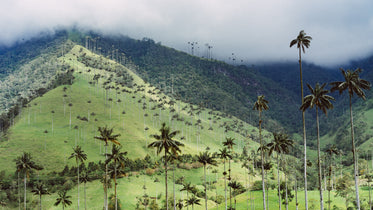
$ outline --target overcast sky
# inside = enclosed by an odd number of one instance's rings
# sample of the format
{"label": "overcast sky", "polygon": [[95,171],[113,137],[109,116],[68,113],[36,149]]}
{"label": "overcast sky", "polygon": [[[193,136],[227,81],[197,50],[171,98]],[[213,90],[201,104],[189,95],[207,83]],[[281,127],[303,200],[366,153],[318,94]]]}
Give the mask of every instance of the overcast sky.
{"label": "overcast sky", "polygon": [[281,61],[288,60],[297,61],[297,48],[289,48],[289,42],[298,35],[299,31],[303,30],[313,38],[311,46],[303,57],[306,61],[321,65],[333,65],[340,66],[352,59],[358,59],[373,54],[373,0],[367,0],[228,0],[106,0],[102,1],[88,0],[0,0],[0,44],[11,44],[20,39],[32,37],[43,31],[52,31],[57,28],[76,25],[82,28],[98,30],[105,33],[118,33],[139,39],[147,37],[168,46],[187,51],[188,47],[187,42],[199,42],[199,55],[205,53],[206,49],[205,44],[209,43],[212,47],[213,57],[227,60],[232,53],[240,60],[250,63],[266,61]]}

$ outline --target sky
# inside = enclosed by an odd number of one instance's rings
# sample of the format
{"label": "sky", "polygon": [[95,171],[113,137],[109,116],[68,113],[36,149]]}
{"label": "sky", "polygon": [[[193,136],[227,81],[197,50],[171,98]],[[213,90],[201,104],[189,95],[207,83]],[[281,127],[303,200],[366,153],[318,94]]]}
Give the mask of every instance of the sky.
{"label": "sky", "polygon": [[194,53],[202,57],[207,53],[206,43],[211,46],[212,57],[228,61],[233,57],[238,61],[242,60],[246,63],[254,64],[263,62],[298,61],[298,52],[295,47],[290,48],[289,43],[303,30],[313,38],[310,47],[302,57],[306,61],[317,65],[341,67],[350,61],[363,58],[373,54],[373,0],[367,0],[228,0],[106,0],[102,1],[94,0],[0,0],[0,45],[10,46],[17,41],[34,37],[43,32],[52,32],[57,29],[74,26],[83,29],[96,30],[105,34],[116,34],[127,35],[133,38],[140,39],[147,37],[164,45],[188,52],[190,52],[190,46],[187,42],[199,42]]}

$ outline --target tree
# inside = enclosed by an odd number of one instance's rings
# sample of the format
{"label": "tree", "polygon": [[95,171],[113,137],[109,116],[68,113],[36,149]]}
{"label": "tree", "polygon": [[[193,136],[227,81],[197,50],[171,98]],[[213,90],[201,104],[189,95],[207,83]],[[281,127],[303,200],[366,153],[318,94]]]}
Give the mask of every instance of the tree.
{"label": "tree", "polygon": [[327,148],[325,152],[327,153],[329,161],[329,165],[328,182],[328,188],[327,186],[328,194],[328,209],[330,210],[330,206],[331,202],[330,197],[330,191],[332,190],[331,183],[332,167],[333,154],[337,155],[340,153],[335,145],[332,145],[328,148]]}
{"label": "tree", "polygon": [[39,209],[41,210],[42,208],[42,195],[45,195],[50,194],[47,189],[48,188],[45,188],[44,184],[39,182],[40,183],[37,183],[33,190],[31,192],[35,193],[33,194],[35,195],[39,195]]}
{"label": "tree", "polygon": [[[115,198],[115,210],[117,210],[118,207],[117,202],[118,204],[117,191],[117,184],[116,180],[117,176],[117,167],[124,168],[125,155],[127,155],[127,152],[122,152],[120,151],[121,147],[122,146],[112,145],[112,149],[111,154],[106,154],[107,156],[107,160],[106,158],[105,164],[109,164],[107,163],[112,162],[114,163],[114,174],[113,179],[114,177]],[[116,164],[120,163],[119,164],[119,165]]]}
{"label": "tree", "polygon": [[[303,29],[302,29],[296,39],[293,39],[290,43],[290,47],[296,45],[299,51],[299,58],[300,76],[301,96],[302,101],[301,101],[303,105],[303,102],[304,95],[303,88],[302,67],[302,65],[301,52],[305,53],[305,48],[309,48],[312,38],[311,36],[307,36]],[[307,167],[306,142],[306,135],[305,116],[305,112],[302,112],[303,133],[304,153],[304,174],[305,188],[304,186],[305,192],[305,206],[306,210],[308,210],[308,206],[307,185]]]}
{"label": "tree", "polygon": [[27,179],[32,171],[35,170],[42,170],[43,168],[43,167],[36,164],[32,159],[32,157],[30,153],[28,153],[24,152],[23,155],[22,155],[18,157],[14,160],[16,163],[17,172],[23,173],[24,175],[24,209],[26,210],[26,201]]}
{"label": "tree", "polygon": [[[183,184],[183,188],[179,190],[182,191],[186,191],[187,193],[187,201],[189,198],[189,194],[188,193],[192,191],[193,187],[189,181],[189,183],[185,183]],[[187,207],[188,209],[188,206]]]}
{"label": "tree", "polygon": [[69,159],[74,158],[75,158],[77,166],[78,179],[78,190],[77,188],[78,194],[78,208],[77,208],[78,210],[80,206],[79,201],[79,187],[80,179],[79,181],[80,175],[79,162],[84,163],[84,162],[87,158],[87,156],[78,144],[73,150],[74,152],[70,155]]}
{"label": "tree", "polygon": [[[230,186],[233,190],[233,194],[235,205],[234,209],[236,209],[236,197],[239,193],[240,194],[245,191],[245,190],[241,183],[240,183],[236,181],[231,181],[233,182],[229,183]],[[232,207],[229,208],[232,209]]]}
{"label": "tree", "polygon": [[342,94],[346,90],[348,90],[349,99],[350,115],[351,137],[352,149],[354,165],[355,192],[356,196],[356,201],[358,210],[360,210],[360,201],[359,196],[358,181],[359,177],[358,176],[356,154],[354,135],[353,115],[352,112],[352,97],[356,94],[359,98],[366,99],[365,94],[363,90],[369,90],[371,86],[370,82],[360,78],[359,75],[363,70],[359,68],[353,71],[349,69],[345,71],[343,68],[339,68],[344,78],[344,81],[331,82],[331,87],[332,85],[331,91],[339,91],[339,94]]}
{"label": "tree", "polygon": [[273,133],[273,137],[274,137],[273,141],[267,144],[267,146],[269,150],[269,155],[270,157],[274,150],[277,154],[276,156],[277,164],[277,173],[278,189],[279,205],[279,209],[281,210],[281,198],[280,187],[279,168],[279,156],[283,154],[284,153],[289,153],[289,147],[292,147],[294,143],[293,141],[289,139],[288,135],[284,133]]}
{"label": "tree", "polygon": [[164,157],[165,177],[165,183],[166,209],[168,210],[168,197],[167,170],[167,154],[172,153],[176,154],[177,152],[181,152],[180,147],[180,146],[184,146],[184,144],[178,141],[172,139],[181,131],[171,131],[169,127],[166,126],[166,123],[162,123],[162,125],[159,131],[160,131],[160,135],[155,134],[150,136],[157,140],[148,145],[148,149],[152,147],[157,149],[157,154],[159,155],[164,149]]}
{"label": "tree", "polygon": [[224,169],[223,176],[224,174],[224,179],[225,195],[225,209],[227,210],[227,192],[226,175],[227,175],[226,170],[226,160],[228,159],[232,159],[232,157],[230,153],[230,150],[229,152],[225,146],[223,149],[219,149],[218,157],[219,156],[222,160],[223,158]]}
{"label": "tree", "polygon": [[[113,128],[109,129],[106,125],[105,127],[98,127],[98,130],[100,134],[100,136],[96,136],[93,138],[103,141],[105,144],[105,163],[108,158],[107,155],[107,147],[109,142],[112,142],[113,144],[120,145],[120,144],[117,140],[117,138],[121,135],[119,134],[113,134]],[[104,199],[105,210],[108,210],[108,203],[107,190],[105,190],[105,201]],[[105,177],[109,176],[108,175],[108,168],[106,163],[105,165]],[[103,180],[107,182],[109,180],[106,178]],[[104,186],[107,186],[108,184],[109,183],[104,183]]]}
{"label": "tree", "polygon": [[66,196],[67,192],[65,191],[59,191],[58,194],[59,197],[57,198],[55,204],[54,202],[54,206],[57,206],[61,204],[63,208],[63,209],[67,206],[69,206],[73,203],[68,199],[71,199],[71,196],[67,195]]}
{"label": "tree", "polygon": [[262,132],[261,128],[262,122],[262,111],[267,110],[269,109],[268,102],[265,98],[264,100],[264,95],[261,95],[257,97],[257,101],[254,104],[253,110],[257,110],[259,113],[259,134],[260,144],[261,150],[260,148],[261,156],[261,163],[262,181],[262,186],[263,204],[263,209],[266,210],[265,193],[264,173],[264,155],[263,146],[264,146],[262,138]]}
{"label": "tree", "polygon": [[351,197],[350,197],[353,192],[352,185],[353,185],[350,174],[344,173],[343,177],[338,179],[336,183],[336,195],[341,197],[345,198],[345,205],[346,209],[348,209],[348,205],[351,201]]}
{"label": "tree", "polygon": [[[235,139],[230,137],[227,137],[225,142],[223,142],[223,145],[227,147],[228,148],[230,153],[234,152],[233,151],[233,146],[236,145],[234,142]],[[232,178],[231,175],[231,161],[229,161],[233,158],[232,157],[231,155],[228,161],[229,168],[228,171],[228,180],[230,184]],[[231,187],[229,187],[230,203],[230,207],[232,207],[231,197],[232,197]],[[227,185],[229,186],[229,184]]]}
{"label": "tree", "polygon": [[194,194],[193,196],[186,200],[186,204],[187,206],[192,205],[192,210],[194,209],[194,205],[196,204],[197,205],[201,205],[200,203],[200,199],[198,199]]}
{"label": "tree", "polygon": [[209,165],[207,164],[216,166],[217,164],[216,160],[214,159],[208,151],[204,151],[206,152],[199,152],[201,153],[197,156],[198,162],[202,163],[204,167],[204,175],[205,199],[205,206],[206,210],[207,210],[207,191],[206,174],[206,166]]}
{"label": "tree", "polygon": [[304,113],[308,108],[314,108],[314,106],[316,110],[316,114],[317,136],[317,143],[318,165],[318,179],[319,183],[320,201],[320,209],[323,210],[323,201],[322,186],[321,188],[322,182],[321,165],[320,148],[320,144],[319,123],[319,119],[318,110],[321,109],[327,116],[327,109],[332,109],[334,105],[330,102],[335,100],[332,96],[328,95],[329,91],[324,89],[325,85],[326,87],[326,83],[325,83],[320,86],[318,82],[313,89],[308,83],[307,85],[311,93],[304,98],[303,103],[300,108]]}
{"label": "tree", "polygon": [[88,181],[90,181],[90,179],[87,172],[84,172],[81,176],[81,181],[84,185],[84,196],[85,210],[87,209],[86,196],[86,186],[85,186]]}

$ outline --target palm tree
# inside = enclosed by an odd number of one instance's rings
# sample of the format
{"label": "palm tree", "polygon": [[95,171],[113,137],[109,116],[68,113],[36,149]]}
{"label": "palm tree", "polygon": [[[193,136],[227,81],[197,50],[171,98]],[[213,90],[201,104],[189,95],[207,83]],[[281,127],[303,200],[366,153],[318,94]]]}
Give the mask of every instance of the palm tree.
{"label": "palm tree", "polygon": [[226,172],[226,160],[229,159],[229,160],[233,158],[232,157],[230,153],[230,150],[229,152],[225,146],[223,149],[219,149],[218,157],[219,156],[222,160],[223,158],[224,169],[223,176],[224,174],[224,179],[225,195],[225,209],[227,210],[227,192],[226,177],[227,173]]}
{"label": "palm tree", "polygon": [[[227,147],[229,150],[229,152],[233,152],[233,146],[236,145],[234,142],[235,139],[230,137],[227,137],[225,142],[223,142],[223,145]],[[232,178],[231,177],[231,162],[232,156],[230,156],[230,159],[228,161],[229,166],[228,173],[228,180],[230,184]],[[232,198],[231,193],[231,187],[229,187],[230,203],[230,207],[232,207],[231,196]],[[227,185],[229,186],[229,184]]]}
{"label": "palm tree", "polygon": [[33,190],[31,192],[35,193],[33,194],[35,195],[39,195],[39,209],[41,210],[42,208],[42,195],[50,194],[45,186],[41,183],[37,183]]}
{"label": "palm tree", "polygon": [[352,98],[355,94],[364,100],[366,99],[365,94],[363,90],[369,90],[371,86],[370,82],[367,81],[360,78],[359,75],[363,70],[359,68],[353,71],[348,69],[346,71],[342,68],[340,68],[342,74],[344,78],[344,81],[331,82],[332,89],[331,87],[331,92],[338,90],[341,95],[345,90],[348,90],[349,97],[350,113],[351,136],[352,144],[352,148],[354,163],[355,190],[356,196],[356,201],[358,210],[360,210],[360,204],[358,184],[358,177],[356,155],[354,136],[353,114],[352,113]]}
{"label": "palm tree", "polygon": [[173,204],[174,210],[176,210],[176,198],[175,191],[176,193],[175,188],[175,169],[176,169],[175,165],[175,161],[180,160],[180,158],[177,153],[175,154],[171,153],[168,157],[168,162],[172,162],[173,167],[172,165],[173,170],[172,168],[173,174]]}
{"label": "palm tree", "polygon": [[[109,142],[112,142],[113,144],[120,145],[120,144],[117,140],[117,138],[121,135],[119,134],[113,134],[113,128],[109,129],[106,125],[105,127],[98,127],[98,130],[100,134],[100,136],[96,136],[93,138],[103,141],[105,144],[105,161],[108,159],[107,154],[107,147]],[[105,198],[104,202],[105,206],[105,209],[108,210],[108,203],[107,194],[107,190],[105,190]],[[108,168],[106,163],[105,165],[105,177],[107,177],[108,172]],[[104,183],[104,186],[107,186],[108,183]],[[108,182],[108,179],[104,179],[104,181]]]}
{"label": "palm tree", "polygon": [[192,197],[186,200],[186,204],[187,206],[192,205],[192,210],[194,209],[194,205],[196,204],[197,205],[201,205],[200,203],[200,199],[198,199],[194,194]]}
{"label": "palm tree", "polygon": [[[235,205],[234,209],[236,209],[236,197],[244,188],[241,183],[240,183],[236,181],[231,181],[233,182],[229,183],[230,187],[233,188],[233,193]],[[233,209],[231,206],[230,209]]]}
{"label": "palm tree", "polygon": [[326,152],[329,158],[329,165],[328,182],[328,189],[327,187],[328,193],[328,209],[330,210],[330,202],[331,204],[330,195],[330,191],[332,190],[331,183],[332,167],[332,159],[333,154],[337,155],[340,153],[335,145],[331,145],[330,147],[326,149]]}
{"label": "palm tree", "polygon": [[257,110],[259,113],[259,136],[261,148],[261,161],[262,179],[262,185],[263,203],[263,209],[266,210],[265,193],[264,173],[264,156],[262,134],[261,128],[262,122],[262,111],[267,110],[269,109],[268,102],[265,98],[264,100],[264,95],[261,95],[257,97],[257,101],[254,104],[253,110]]}
{"label": "palm tree", "polygon": [[322,180],[321,171],[321,167],[320,146],[319,123],[319,119],[318,110],[321,109],[327,116],[327,109],[332,109],[334,105],[330,102],[336,100],[331,96],[326,94],[330,91],[324,89],[325,85],[326,87],[326,83],[322,84],[321,86],[317,83],[313,89],[308,83],[307,85],[311,93],[304,98],[303,103],[300,108],[304,113],[308,108],[312,108],[315,107],[316,111],[317,138],[318,166],[319,191],[320,193],[320,209],[323,210],[323,197],[321,184]]}
{"label": "palm tree", "polygon": [[[105,162],[106,166],[109,162],[113,161],[114,163],[114,179],[115,197],[115,210],[117,210],[117,184],[116,180],[117,176],[117,166],[120,166],[120,168],[124,168],[125,155],[127,155],[127,152],[122,152],[120,151],[121,147],[122,146],[112,145],[112,150],[111,154],[106,154],[108,158],[107,158]],[[119,165],[116,164],[120,163],[119,164]]]}
{"label": "palm tree", "polygon": [[176,153],[181,151],[179,147],[184,145],[184,144],[178,141],[172,139],[181,131],[171,131],[169,127],[167,127],[165,123],[162,123],[162,126],[159,131],[160,131],[160,135],[150,135],[157,140],[148,145],[148,148],[153,147],[157,149],[157,154],[160,154],[164,149],[164,157],[165,177],[165,190],[166,196],[165,194],[166,204],[166,209],[168,210],[168,197],[167,170],[167,154],[172,152],[172,153],[176,154]]}
{"label": "palm tree", "polygon": [[77,188],[78,194],[78,210],[79,208],[79,187],[80,179],[79,181],[80,175],[79,162],[84,163],[84,162],[87,158],[87,156],[84,152],[79,145],[74,148],[73,149],[74,152],[70,155],[69,159],[74,158],[75,158],[77,166],[78,178],[78,190]]}
{"label": "palm tree", "polygon": [[84,185],[84,198],[85,206],[85,210],[87,209],[86,198],[86,186],[85,186],[88,181],[90,181],[90,179],[87,172],[85,172],[81,175],[80,179],[81,177],[81,181]]}
{"label": "palm tree", "polygon": [[[189,198],[188,194],[193,188],[193,187],[190,182],[189,183],[185,183],[183,184],[183,188],[179,190],[182,191],[186,191],[187,193],[187,201]],[[187,208],[188,210],[188,205]]]}
{"label": "palm tree", "polygon": [[[301,52],[305,53],[305,48],[309,48],[312,38],[311,36],[307,36],[303,29],[302,29],[296,39],[293,39],[290,43],[290,47],[291,47],[296,44],[299,51],[299,56],[300,76],[301,93],[302,105],[303,103],[304,94],[303,91],[303,86],[302,69],[302,65]],[[308,210],[308,206],[307,185],[307,167],[306,142],[306,135],[305,116],[305,112],[302,112],[303,133],[304,153],[304,168],[305,194],[305,206],[306,210]]]}
{"label": "palm tree", "polygon": [[279,155],[281,155],[284,153],[288,153],[289,151],[289,147],[292,147],[293,145],[293,141],[289,139],[288,135],[284,133],[273,133],[273,137],[274,137],[273,141],[267,144],[267,146],[269,149],[269,155],[270,157],[274,150],[277,154],[276,156],[277,164],[277,173],[278,189],[279,205],[279,209],[281,210],[281,194],[280,190],[279,165]]}
{"label": "palm tree", "polygon": [[202,152],[197,156],[198,162],[202,163],[204,167],[204,175],[205,199],[205,206],[206,210],[207,210],[207,191],[206,174],[206,166],[209,165],[207,164],[216,166],[217,164],[216,160],[211,155],[208,151],[203,152],[202,154]]}
{"label": "palm tree", "polygon": [[62,204],[63,210],[67,206],[69,206],[73,203],[68,199],[71,199],[71,196],[67,195],[66,196],[67,191],[59,191],[58,194],[59,197],[57,198],[55,204],[54,202],[54,206],[59,206],[57,205]]}
{"label": "palm tree", "polygon": [[20,172],[24,174],[24,209],[26,210],[26,194],[27,178],[28,178],[30,173],[34,170],[42,170],[43,168],[43,167],[36,164],[32,159],[32,157],[30,153],[28,153],[24,152],[23,155],[18,157],[14,160],[16,163],[17,172]]}

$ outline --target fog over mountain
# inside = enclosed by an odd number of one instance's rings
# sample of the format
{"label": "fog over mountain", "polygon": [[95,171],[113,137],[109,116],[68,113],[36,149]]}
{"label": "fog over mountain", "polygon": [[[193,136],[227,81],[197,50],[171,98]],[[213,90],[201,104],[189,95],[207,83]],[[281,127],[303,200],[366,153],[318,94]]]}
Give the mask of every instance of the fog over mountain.
{"label": "fog over mountain", "polygon": [[373,6],[373,1],[369,0],[352,1],[348,0],[336,0],[324,1],[320,0],[308,1],[286,0],[281,1],[275,0],[262,1],[254,0],[237,0],[233,1],[213,0],[202,1],[198,0],[179,1],[169,0],[158,0],[154,1],[146,0],[133,1],[125,0],[108,0],[104,1],[72,0],[59,1],[55,0],[15,0],[3,2],[0,8],[0,44],[9,46],[18,41],[25,40],[46,32],[52,32],[57,29],[75,26],[82,29],[99,31],[106,34],[120,34],[139,39],[148,37],[169,46],[185,51],[190,52],[190,46],[187,42],[198,42],[194,53],[203,56],[206,52],[206,43],[213,47],[212,52],[213,57],[229,61],[227,57],[234,57],[247,63],[254,63],[266,61],[297,61],[297,52],[295,48],[289,48],[290,41],[297,36],[300,30],[304,30],[309,35],[313,37],[311,47],[303,58],[307,61],[320,65],[332,66],[344,64],[350,60],[362,58],[373,53],[373,14],[371,10]]}

